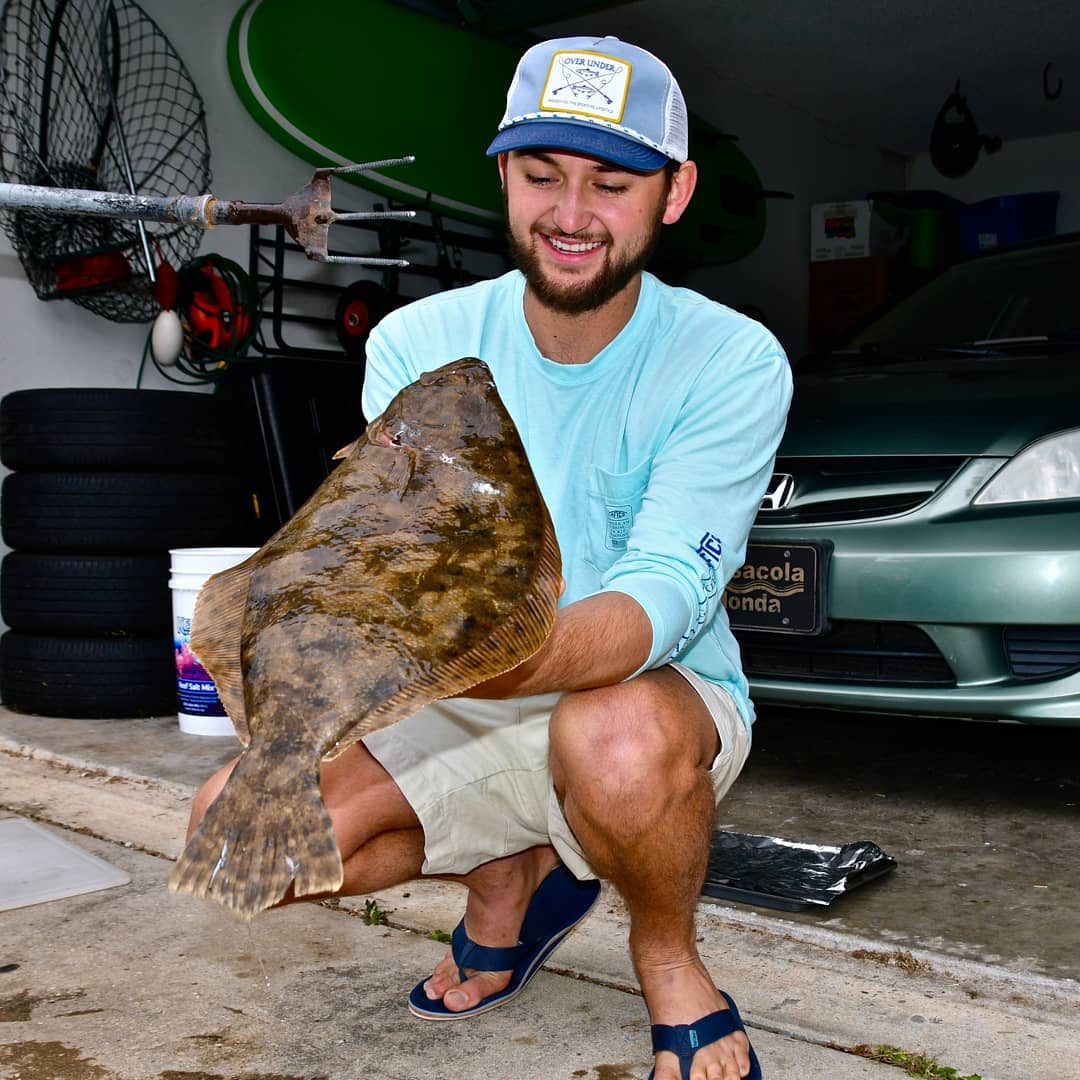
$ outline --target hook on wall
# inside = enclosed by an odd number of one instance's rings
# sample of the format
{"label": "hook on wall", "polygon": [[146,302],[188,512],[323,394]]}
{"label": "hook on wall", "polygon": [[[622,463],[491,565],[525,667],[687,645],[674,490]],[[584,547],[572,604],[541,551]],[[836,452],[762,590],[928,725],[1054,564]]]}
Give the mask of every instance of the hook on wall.
{"label": "hook on wall", "polygon": [[1063,87],[1063,81],[1059,75],[1056,80],[1056,87],[1052,90],[1050,84],[1050,75],[1053,67],[1053,63],[1047,63],[1042,72],[1043,92],[1045,99],[1050,101],[1057,100],[1061,95]]}

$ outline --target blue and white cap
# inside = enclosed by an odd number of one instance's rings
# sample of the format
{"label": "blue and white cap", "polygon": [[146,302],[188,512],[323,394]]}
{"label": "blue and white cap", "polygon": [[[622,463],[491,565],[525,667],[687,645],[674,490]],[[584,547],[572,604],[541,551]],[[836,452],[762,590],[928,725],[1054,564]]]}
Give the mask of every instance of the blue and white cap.
{"label": "blue and white cap", "polygon": [[583,153],[629,169],[651,172],[672,161],[685,162],[688,156],[688,125],[684,97],[669,67],[648,51],[609,36],[552,39],[531,47],[520,60],[507,95],[507,106],[497,135],[486,153],[491,156],[511,150],[548,148]]}

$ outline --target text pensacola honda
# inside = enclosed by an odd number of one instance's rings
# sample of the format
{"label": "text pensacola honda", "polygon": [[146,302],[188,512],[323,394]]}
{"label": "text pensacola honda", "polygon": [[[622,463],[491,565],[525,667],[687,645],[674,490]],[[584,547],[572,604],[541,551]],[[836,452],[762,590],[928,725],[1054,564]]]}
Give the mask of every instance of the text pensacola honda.
{"label": "text pensacola honda", "polygon": [[740,643],[755,702],[1080,726],[1080,234],[981,256],[956,264],[869,325],[847,348],[797,364],[794,403],[771,484],[752,532],[747,563],[729,585],[724,602]]}

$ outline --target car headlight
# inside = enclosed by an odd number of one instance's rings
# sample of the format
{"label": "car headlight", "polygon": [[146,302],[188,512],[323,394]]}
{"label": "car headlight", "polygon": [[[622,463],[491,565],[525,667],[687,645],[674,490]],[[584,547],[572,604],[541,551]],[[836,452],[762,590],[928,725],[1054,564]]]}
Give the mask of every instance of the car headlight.
{"label": "car headlight", "polygon": [[1050,436],[1028,446],[996,472],[972,501],[972,505],[980,505],[1080,498],[1080,428]]}

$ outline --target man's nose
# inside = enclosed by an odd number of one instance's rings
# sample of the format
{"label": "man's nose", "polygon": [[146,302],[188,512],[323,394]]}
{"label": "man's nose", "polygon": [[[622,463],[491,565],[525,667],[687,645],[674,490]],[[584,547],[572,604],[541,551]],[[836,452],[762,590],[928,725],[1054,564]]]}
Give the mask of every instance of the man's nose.
{"label": "man's nose", "polygon": [[591,221],[592,213],[582,192],[571,184],[562,189],[553,211],[553,221],[561,231],[568,234],[574,234],[583,230]]}

